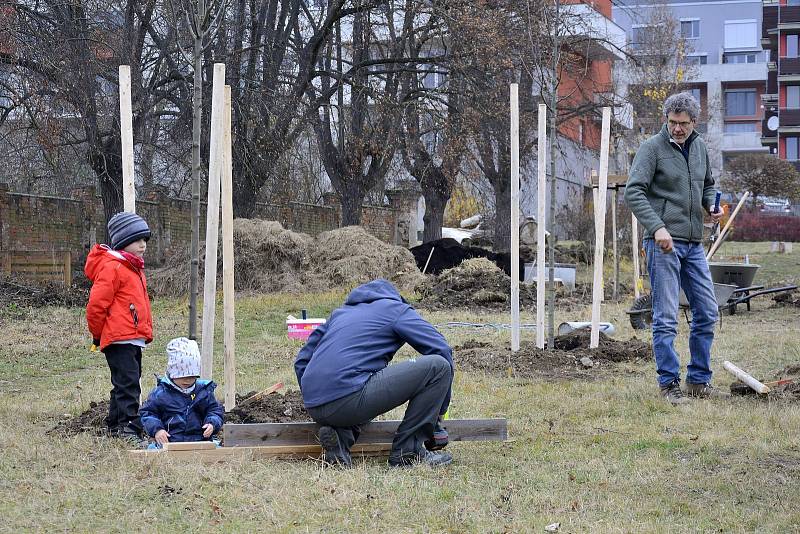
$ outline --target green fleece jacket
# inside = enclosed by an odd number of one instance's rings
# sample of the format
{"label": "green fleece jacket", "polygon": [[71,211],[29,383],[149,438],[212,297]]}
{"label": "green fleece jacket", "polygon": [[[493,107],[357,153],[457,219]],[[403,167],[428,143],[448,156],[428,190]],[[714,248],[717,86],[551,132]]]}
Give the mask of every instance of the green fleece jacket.
{"label": "green fleece jacket", "polygon": [[658,229],[665,227],[673,239],[695,242],[701,242],[703,238],[703,220],[705,212],[710,211],[714,202],[715,192],[706,145],[697,132],[693,132],[684,144],[688,146],[688,158],[684,153],[680,145],[672,139],[665,124],[659,133],[645,141],[637,152],[630,170],[625,193],[625,200],[633,213],[646,230],[646,237],[652,237]]}

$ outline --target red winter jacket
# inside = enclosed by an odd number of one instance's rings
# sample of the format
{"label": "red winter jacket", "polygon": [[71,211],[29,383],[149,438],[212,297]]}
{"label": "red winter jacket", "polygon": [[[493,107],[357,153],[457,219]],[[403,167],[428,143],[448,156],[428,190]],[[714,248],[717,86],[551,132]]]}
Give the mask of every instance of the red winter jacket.
{"label": "red winter jacket", "polygon": [[100,340],[99,348],[102,350],[113,342],[134,339],[144,339],[147,344],[153,340],[151,311],[144,272],[135,268],[119,252],[112,250],[105,245],[95,245],[88,256],[84,270],[87,278],[93,282],[86,311],[88,326],[93,338]]}

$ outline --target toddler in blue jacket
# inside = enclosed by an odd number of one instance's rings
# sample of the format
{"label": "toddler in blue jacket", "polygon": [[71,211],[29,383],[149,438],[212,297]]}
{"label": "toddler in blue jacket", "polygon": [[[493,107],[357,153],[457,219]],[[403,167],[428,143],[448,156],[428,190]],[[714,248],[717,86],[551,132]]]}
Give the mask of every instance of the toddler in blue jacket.
{"label": "toddler in blue jacket", "polygon": [[139,411],[142,425],[147,434],[153,437],[159,447],[168,442],[185,442],[209,440],[213,434],[221,429],[224,419],[224,410],[213,394],[217,384],[209,380],[198,380],[201,373],[201,360],[197,342],[184,337],[170,340],[166,349],[168,359],[165,376],[160,379],[158,384]]}

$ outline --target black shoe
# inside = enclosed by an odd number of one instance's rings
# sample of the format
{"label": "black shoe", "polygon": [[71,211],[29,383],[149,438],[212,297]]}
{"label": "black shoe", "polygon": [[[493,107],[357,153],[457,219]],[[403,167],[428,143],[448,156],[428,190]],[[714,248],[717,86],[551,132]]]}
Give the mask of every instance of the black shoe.
{"label": "black shoe", "polygon": [[440,418],[435,425],[433,436],[424,442],[425,448],[430,451],[435,451],[440,450],[447,446],[449,442],[449,438],[447,430],[442,424]]}
{"label": "black shoe", "polygon": [[388,461],[390,467],[412,467],[416,465],[426,465],[432,467],[437,467],[449,465],[453,462],[453,456],[446,452],[432,452],[427,450],[423,450],[418,453],[408,455],[404,455],[399,458],[390,457]]}
{"label": "black shoe", "polygon": [[352,467],[352,461],[350,453],[342,447],[335,429],[329,426],[321,426],[319,432],[319,441],[324,450],[323,458],[326,463],[332,466],[339,466],[347,468]]}

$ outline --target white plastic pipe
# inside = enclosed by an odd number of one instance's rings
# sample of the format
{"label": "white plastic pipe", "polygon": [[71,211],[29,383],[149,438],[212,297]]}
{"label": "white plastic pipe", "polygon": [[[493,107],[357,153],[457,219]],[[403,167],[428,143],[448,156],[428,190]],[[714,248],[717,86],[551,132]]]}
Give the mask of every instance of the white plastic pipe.
{"label": "white plastic pipe", "polygon": [[770,388],[753,377],[735,365],[728,361],[723,361],[723,368],[735,376],[735,377],[755,391],[760,394],[766,394],[770,392]]}
{"label": "white plastic pipe", "polygon": [[536,288],[536,343],[538,348],[543,349],[545,345],[545,263],[546,242],[545,238],[546,202],[546,165],[547,143],[546,121],[547,108],[546,104],[539,104],[538,111],[538,133],[537,194],[537,252],[536,277],[537,281]]}
{"label": "white plastic pipe", "polygon": [[511,338],[511,349],[513,353],[520,349],[519,269],[519,109],[518,84],[514,83],[510,85],[510,96],[511,126],[510,130],[511,144],[511,219],[510,227],[511,235],[511,317],[512,321]]}
{"label": "white plastic pipe", "polygon": [[133,148],[131,81],[131,70],[129,65],[119,65],[120,127],[121,135],[123,187],[123,208],[125,212],[135,213],[135,194]]}

